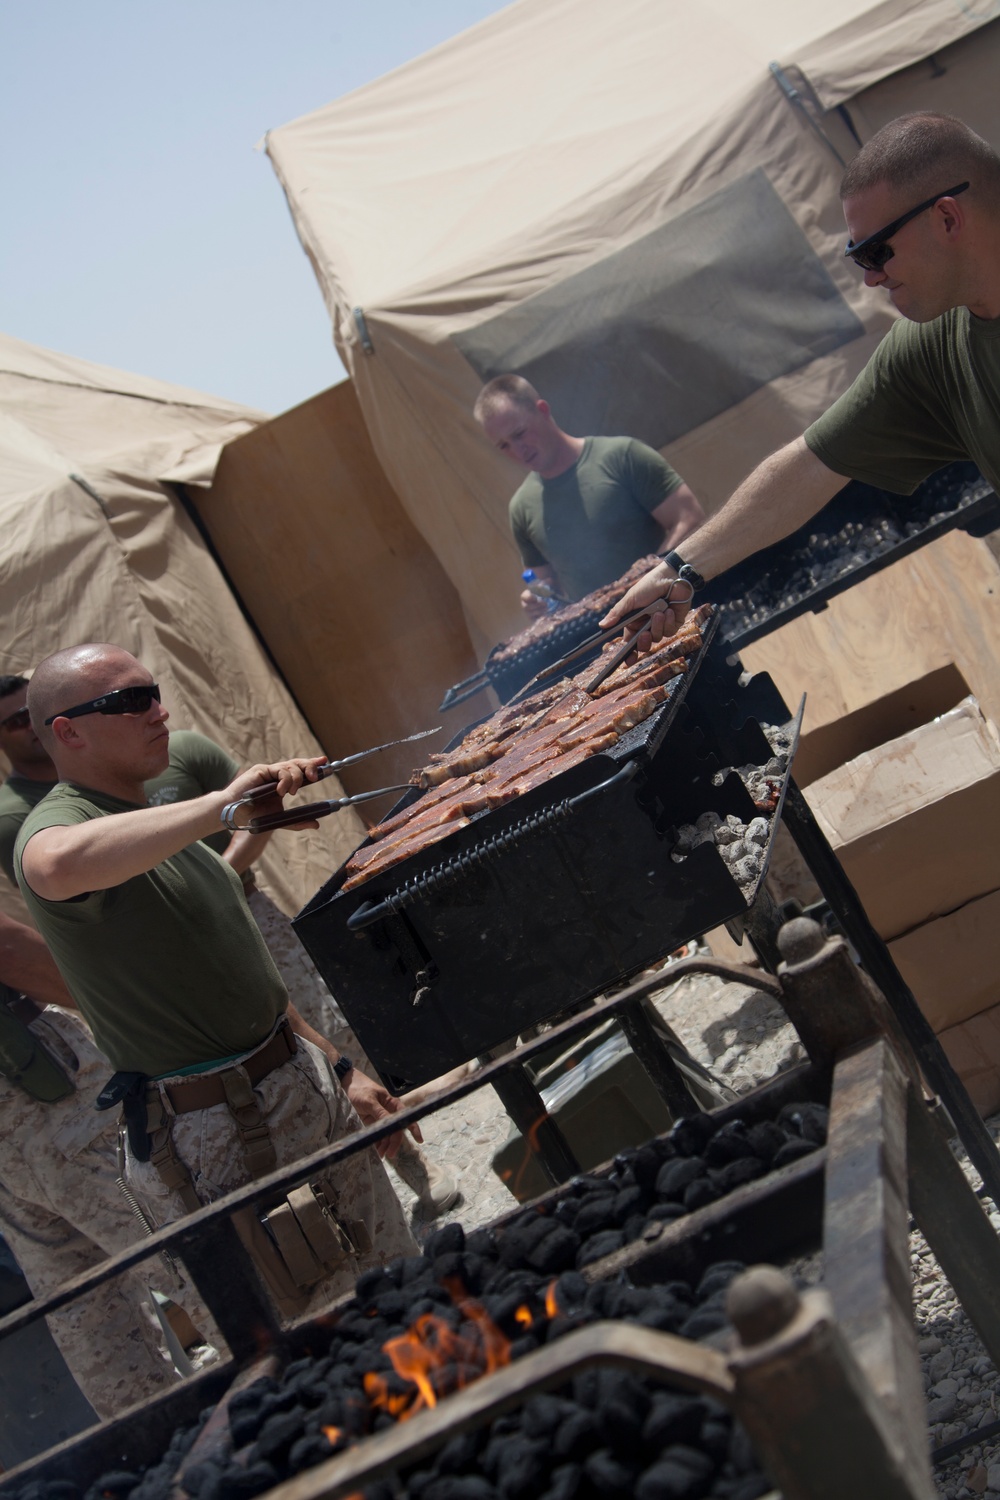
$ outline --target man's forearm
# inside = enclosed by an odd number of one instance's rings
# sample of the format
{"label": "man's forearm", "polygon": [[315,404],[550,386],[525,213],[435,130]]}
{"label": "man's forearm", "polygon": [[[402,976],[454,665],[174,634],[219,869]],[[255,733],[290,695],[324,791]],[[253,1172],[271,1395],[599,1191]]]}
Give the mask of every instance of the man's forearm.
{"label": "man's forearm", "polygon": [[271,838],[273,830],[269,830],[261,834],[256,835],[241,831],[234,834],[221,857],[240,875],[244,874],[261,854]]}
{"label": "man's forearm", "polygon": [[44,899],[60,901],[92,891],[109,889],[147,871],[203,837],[219,830],[221,812],[226,800],[225,792],[214,792],[190,801],[128,811],[71,825],[61,825],[40,830],[28,842],[22,854],[22,874],[33,892]]}
{"label": "man's forearm", "polygon": [[739,487],[720,511],[686,539],[681,553],[684,558],[708,581],[756,552],[784,538],[806,522],[849,481],[826,467],[799,438],[763,461]]}

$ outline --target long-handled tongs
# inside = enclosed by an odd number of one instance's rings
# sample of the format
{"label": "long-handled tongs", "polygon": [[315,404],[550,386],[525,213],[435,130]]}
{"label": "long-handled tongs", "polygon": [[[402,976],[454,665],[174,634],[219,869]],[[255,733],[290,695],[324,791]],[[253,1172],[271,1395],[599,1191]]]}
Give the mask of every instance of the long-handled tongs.
{"label": "long-handled tongs", "polygon": [[294,808],[250,818],[245,822],[237,822],[237,813],[251,800],[245,797],[226,805],[221,814],[221,822],[233,833],[245,832],[256,834],[322,818],[334,812],[355,804],[366,802],[390,793],[412,790],[412,783],[406,783],[372,790],[336,799],[319,800],[306,803]]}
{"label": "long-handled tongs", "polygon": [[[628,615],[614,626],[594,633],[558,660],[541,670],[510,699],[509,704],[521,701],[547,682],[565,675],[568,667],[580,659],[588,656],[614,638],[628,626],[669,608],[678,583],[689,590],[685,603],[690,601],[693,591],[686,580],[675,579],[671,581],[663,595]],[[592,693],[635,649],[633,638],[622,642],[621,649],[611,655],[594,678],[585,685],[585,692]]]}
{"label": "long-handled tongs", "polygon": [[[431,729],[415,733],[409,736],[355,753],[346,757],[328,761],[315,768],[315,779],[322,779],[373,754],[400,745],[424,739],[440,732],[441,725]],[[262,801],[273,795],[277,788],[277,781],[258,786],[246,793],[238,802],[230,805],[235,806]],[[364,794],[369,797],[379,794],[375,792]]]}

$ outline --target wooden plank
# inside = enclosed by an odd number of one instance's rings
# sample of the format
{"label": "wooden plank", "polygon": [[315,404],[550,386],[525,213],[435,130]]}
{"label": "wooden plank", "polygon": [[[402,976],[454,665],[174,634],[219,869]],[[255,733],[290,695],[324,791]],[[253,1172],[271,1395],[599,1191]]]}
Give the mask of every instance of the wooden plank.
{"label": "wooden plank", "polygon": [[1000,1369],[1000,1302],[996,1293],[1000,1283],[1000,1240],[948,1145],[947,1130],[939,1105],[929,1106],[911,1090],[908,1111],[909,1199],[913,1215],[994,1364]]}
{"label": "wooden plank", "polygon": [[913,1322],[908,1236],[906,1130],[908,1082],[887,1041],[878,1037],[842,1057],[835,1068],[828,1133],[824,1235],[824,1278],[842,1332],[870,1386],[890,1412],[909,1473],[916,1483],[931,1485],[926,1433],[926,1412]]}

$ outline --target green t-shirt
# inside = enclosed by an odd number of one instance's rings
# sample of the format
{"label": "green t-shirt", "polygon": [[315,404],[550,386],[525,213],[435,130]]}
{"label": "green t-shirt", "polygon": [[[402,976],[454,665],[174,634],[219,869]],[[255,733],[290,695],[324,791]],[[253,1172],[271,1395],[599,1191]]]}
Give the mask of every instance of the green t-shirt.
{"label": "green t-shirt", "polygon": [[567,596],[573,601],[624,574],[635,560],[658,549],[664,533],[651,514],[683,481],[656,451],[628,437],[588,437],[576,465],[551,480],[532,472],[511,498],[509,513],[514,538],[525,566],[552,565]]}
{"label": "green t-shirt", "polygon": [[26,843],[40,830],[133,811],[133,804],[68,782],[60,782],[27,817],[15,847],[15,868],[24,899],[73,996],[92,1028],[97,1042],[116,1068],[159,1076],[250,1050],[263,1041],[287,1006],[287,993],[245,901],[239,877],[202,841],[195,842],[148,871],[111,888],[61,902],[40,899],[22,878],[21,857]]}
{"label": "green t-shirt", "polygon": [[995,488],[1000,490],[1000,319],[976,319],[963,306],[922,325],[902,318],[894,325],[852,385],[805,434],[806,445],[834,472],[900,493],[910,494],[923,479],[948,462],[972,459]]}
{"label": "green t-shirt", "polygon": [[19,831],[29,813],[46,795],[56,783],[35,781],[12,773],[0,787],[0,866],[12,884],[16,884],[14,870],[14,848]]}
{"label": "green t-shirt", "polygon": [[[239,771],[239,766],[223,749],[206,737],[194,731],[171,731],[169,741],[169,764],[165,773],[144,783],[148,805],[154,806],[194,799],[209,792],[221,790],[230,783]],[[224,853],[232,835],[220,825],[219,831],[206,837],[204,841],[219,854]]]}

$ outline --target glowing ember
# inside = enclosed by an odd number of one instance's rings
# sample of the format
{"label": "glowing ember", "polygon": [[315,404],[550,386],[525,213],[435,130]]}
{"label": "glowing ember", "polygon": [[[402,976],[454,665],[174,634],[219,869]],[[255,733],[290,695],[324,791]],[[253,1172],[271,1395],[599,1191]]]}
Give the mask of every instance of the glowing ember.
{"label": "glowing ember", "polygon": [[556,1296],[556,1282],[554,1278],[549,1284],[546,1290],[545,1301],[545,1309],[546,1315],[549,1319],[553,1319],[557,1317],[561,1311]]}
{"label": "glowing ember", "polygon": [[[422,1314],[405,1334],[388,1340],[383,1346],[396,1374],[410,1389],[393,1395],[385,1378],[372,1370],[364,1375],[364,1387],[371,1404],[401,1422],[437,1404],[440,1398],[509,1363],[509,1343],[481,1304],[470,1298],[459,1280],[450,1277],[444,1283],[463,1319],[463,1331],[457,1332],[446,1320],[429,1313]],[[531,1311],[524,1309],[530,1323]]]}
{"label": "glowing ember", "polygon": [[525,1305],[521,1305],[516,1310],[514,1316],[517,1322],[526,1328],[530,1328],[535,1320],[529,1308]]}
{"label": "glowing ember", "polygon": [[322,1432],[329,1442],[331,1446],[335,1446],[342,1436],[342,1429],[332,1425],[322,1426]]}

